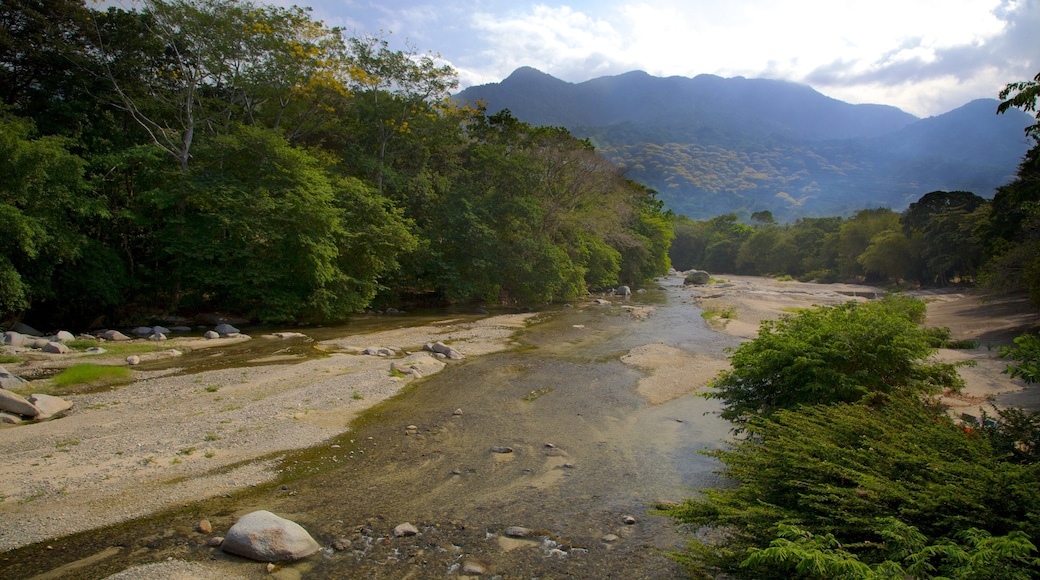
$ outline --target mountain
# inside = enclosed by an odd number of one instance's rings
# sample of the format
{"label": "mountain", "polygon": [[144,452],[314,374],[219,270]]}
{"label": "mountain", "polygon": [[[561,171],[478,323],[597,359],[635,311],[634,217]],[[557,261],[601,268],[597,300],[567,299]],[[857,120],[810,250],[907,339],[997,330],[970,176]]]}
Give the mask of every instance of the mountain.
{"label": "mountain", "polygon": [[628,176],[657,190],[668,208],[698,220],[733,211],[745,214],[769,209],[781,221],[806,216],[841,215],[866,207],[888,206],[899,211],[932,190],[966,190],[987,197],[1012,178],[1029,145],[1021,130],[1034,120],[1019,110],[996,116],[997,100],[981,99],[939,116],[921,119],[891,106],[847,103],[826,96],[805,85],[768,79],[724,78],[712,75],[661,78],[638,71],[571,84],[529,67],[520,68],[500,83],[469,87],[456,95],[456,101],[486,101],[489,114],[508,108],[515,117],[530,124],[564,126],[577,136],[590,139],[602,153],[627,169]]}

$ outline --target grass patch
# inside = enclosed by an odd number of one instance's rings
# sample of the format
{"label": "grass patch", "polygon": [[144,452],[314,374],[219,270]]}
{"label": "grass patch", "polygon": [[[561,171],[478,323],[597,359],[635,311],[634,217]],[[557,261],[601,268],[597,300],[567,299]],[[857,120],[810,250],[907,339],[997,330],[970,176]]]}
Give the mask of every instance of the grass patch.
{"label": "grass patch", "polygon": [[710,277],[709,280],[708,284],[715,284],[726,283],[727,281],[726,279]]}
{"label": "grass patch", "polygon": [[188,456],[191,455],[195,452],[196,448],[194,447],[188,447],[183,449],[182,449],[177,452],[178,455]]}
{"label": "grass patch", "polygon": [[205,441],[216,441],[220,439],[220,438],[217,434],[213,433],[207,433],[204,438]]}
{"label": "grass patch", "polygon": [[213,393],[217,392],[220,388],[220,385],[210,385],[204,388],[204,390],[209,393]]}
{"label": "grass patch", "polygon": [[0,355],[0,364],[9,364],[21,362],[23,360],[19,357],[10,355]]}
{"label": "grass patch", "polygon": [[786,274],[784,275],[779,276],[775,279],[778,281],[793,281],[793,277],[790,275]]}
{"label": "grass patch", "polygon": [[53,388],[44,390],[54,391],[46,394],[87,393],[127,384],[133,381],[130,370],[126,367],[101,365],[89,363],[84,363],[71,366],[52,378]]}
{"label": "grass patch", "polygon": [[404,378],[408,376],[403,372],[396,368],[391,368],[389,372],[389,376],[397,378]]}
{"label": "grass patch", "polygon": [[356,391],[354,391],[352,395],[352,399],[357,400],[361,400],[365,397],[360,393]]}
{"label": "grass patch", "polygon": [[107,341],[103,342],[95,340],[85,339],[76,339],[65,344],[71,349],[76,350],[85,350],[89,348],[98,347],[102,348],[106,351],[104,355],[123,355],[138,354],[158,351],[167,349],[155,341],[141,342],[134,341],[130,342],[122,341]]}
{"label": "grass patch", "polygon": [[729,320],[732,319],[736,319],[736,309],[732,307],[719,309],[708,309],[701,312],[701,317],[707,320],[711,320],[716,318]]}
{"label": "grass patch", "polygon": [[532,402],[538,399],[547,394],[551,393],[554,389],[551,387],[544,387],[537,389],[530,392],[522,398],[526,402]]}
{"label": "grass patch", "polygon": [[77,438],[72,438],[59,441],[55,444],[56,449],[62,449],[68,447],[75,446],[80,444],[80,440]]}

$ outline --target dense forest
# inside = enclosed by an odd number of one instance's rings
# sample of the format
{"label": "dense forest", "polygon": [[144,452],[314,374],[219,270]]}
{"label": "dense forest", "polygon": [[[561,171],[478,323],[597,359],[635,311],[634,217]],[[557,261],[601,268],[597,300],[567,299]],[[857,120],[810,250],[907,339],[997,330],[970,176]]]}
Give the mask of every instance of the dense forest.
{"label": "dense forest", "polygon": [[385,36],[351,37],[312,18],[308,11],[236,0],[147,0],[137,10],[94,10],[79,0],[17,0],[0,3],[0,220],[5,236],[0,245],[0,321],[24,320],[44,328],[114,326],[149,317],[221,311],[268,323],[335,320],[374,306],[408,303],[543,303],[568,299],[617,283],[637,284],[667,272],[671,222],[654,192],[627,179],[587,143],[561,129],[532,127],[503,112],[488,116],[481,105],[457,105],[448,98],[458,79],[430,53],[392,50]]}

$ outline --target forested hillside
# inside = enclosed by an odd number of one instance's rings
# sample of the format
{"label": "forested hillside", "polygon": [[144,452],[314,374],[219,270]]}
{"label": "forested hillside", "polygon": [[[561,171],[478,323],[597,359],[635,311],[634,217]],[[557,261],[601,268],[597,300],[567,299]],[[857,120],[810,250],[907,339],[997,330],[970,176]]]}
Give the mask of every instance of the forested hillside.
{"label": "forested hillside", "polygon": [[1018,110],[997,117],[997,100],[983,99],[936,117],[920,119],[892,107],[876,105],[852,105],[825,96],[806,86],[766,79],[724,78],[711,76],[657,78],[638,71],[572,85],[530,68],[522,68],[500,83],[470,87],[454,96],[461,102],[486,102],[489,112],[507,108],[520,119],[535,124],[559,125],[591,141],[609,158],[625,167],[627,176],[659,191],[667,209],[697,220],[734,212],[743,218],[759,211],[770,211],[778,221],[849,214],[858,209],[887,207],[900,211],[931,190],[969,191],[987,198],[1011,179],[1028,145],[1021,130],[1030,123],[1028,115]]}
{"label": "forested hillside", "polygon": [[101,11],[75,0],[19,0],[0,4],[0,219],[5,235],[0,247],[0,320],[67,327],[114,325],[153,316],[220,310],[267,322],[336,320],[376,304],[473,302],[542,303],[581,296],[590,288],[643,281],[666,271],[671,226],[653,192],[623,177],[616,167],[565,130],[538,128],[503,114],[487,116],[482,109],[452,104],[447,93],[458,84],[454,71],[426,55],[391,50],[383,37],[351,37],[314,19],[308,11],[236,0],[148,0],[131,12],[116,7]]}

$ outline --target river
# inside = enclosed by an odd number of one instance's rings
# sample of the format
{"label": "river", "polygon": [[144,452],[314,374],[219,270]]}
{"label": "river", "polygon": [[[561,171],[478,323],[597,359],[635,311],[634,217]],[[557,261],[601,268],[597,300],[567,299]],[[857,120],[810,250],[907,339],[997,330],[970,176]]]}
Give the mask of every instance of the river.
{"label": "river", "polygon": [[[555,309],[518,337],[521,349],[466,360],[420,382],[361,416],[349,433],[321,447],[287,455],[279,481],[176,511],[69,538],[64,544],[85,555],[120,546],[120,554],[67,571],[66,577],[101,578],[132,565],[166,559],[201,561],[222,560],[243,577],[272,577],[265,567],[202,546],[193,528],[202,516],[221,524],[254,509],[267,509],[300,523],[322,544],[338,547],[273,571],[278,578],[452,578],[480,566],[490,578],[675,578],[681,569],[663,554],[683,544],[670,521],[651,512],[660,502],[677,502],[698,488],[723,484],[714,473],[717,463],[699,452],[716,447],[727,437],[729,425],[716,416],[717,403],[690,394],[652,407],[635,391],[641,371],[620,362],[620,356],[641,345],[660,343],[690,352],[719,356],[737,340],[708,329],[696,307],[683,302],[682,290],[673,279],[666,288],[631,298],[634,304],[652,304],[656,309],[643,320],[625,315],[620,308]],[[408,521],[420,531],[416,536],[393,538],[394,527]],[[510,526],[528,529],[527,538],[506,537]]]}

